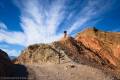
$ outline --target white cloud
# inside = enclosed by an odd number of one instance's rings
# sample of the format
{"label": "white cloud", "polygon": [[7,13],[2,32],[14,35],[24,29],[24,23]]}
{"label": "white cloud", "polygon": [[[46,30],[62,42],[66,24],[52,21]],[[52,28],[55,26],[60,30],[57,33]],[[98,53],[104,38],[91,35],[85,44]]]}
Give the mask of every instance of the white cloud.
{"label": "white cloud", "polygon": [[[100,0],[95,1],[97,0],[88,0],[88,5],[87,3],[85,7],[81,9],[80,13],[78,15],[78,19],[73,23],[68,31],[70,33],[75,30],[81,28],[81,26],[82,26],[88,22],[90,20],[95,17],[97,17],[104,12],[105,14],[105,10],[108,9],[109,9],[110,5],[112,5],[113,2],[110,2],[110,0],[108,2],[107,0],[105,4],[102,4],[102,2],[104,1]],[[73,14],[72,14],[73,16],[75,15]],[[99,18],[98,21],[100,20]]]}
{"label": "white cloud", "polygon": [[12,32],[1,30],[0,33],[0,42],[5,42],[11,44],[16,44],[25,46],[26,45],[25,42],[26,39],[24,34],[21,32]]}
{"label": "white cloud", "polygon": [[[0,42],[5,42],[11,44],[16,44],[24,46],[27,46],[31,44],[38,43],[48,43],[57,40],[61,38],[63,33],[60,33],[56,34],[58,29],[60,29],[59,26],[63,20],[63,19],[67,17],[64,15],[66,14],[68,9],[64,7],[70,7],[65,4],[68,1],[66,0],[53,0],[51,5],[48,5],[47,3],[43,5],[42,4],[43,1],[39,2],[41,0],[23,0],[20,2],[21,1],[16,2],[21,12],[21,17],[20,15],[21,22],[20,24],[23,31],[24,32],[8,31],[6,26],[5,24],[1,22],[0,25],[2,29],[0,31]],[[76,15],[72,10],[68,15],[70,16],[66,18],[72,20],[75,16],[76,18],[69,26],[70,26],[68,30],[69,34],[70,33],[79,28],[84,24],[86,23],[94,17],[101,13],[104,9],[108,8],[109,5],[107,3],[105,4],[100,4],[101,1],[99,0],[88,0],[88,2],[86,5],[82,6],[82,9],[78,11],[80,12]],[[64,26],[64,28],[67,27],[67,26]]]}
{"label": "white cloud", "polygon": [[7,44],[0,44],[0,49],[4,51],[10,56],[19,56],[21,51],[17,49],[11,49],[11,46]]}
{"label": "white cloud", "polygon": [[4,23],[0,22],[0,30],[5,29],[6,31],[7,27]]}
{"label": "white cloud", "polygon": [[[60,20],[62,20],[61,17],[58,17],[62,15],[63,14],[59,11],[62,9],[63,5],[56,1],[55,3],[54,1],[54,4],[50,6],[50,10],[43,8],[44,7],[38,4],[39,3],[38,0],[34,0],[36,1],[28,1],[27,4],[28,2],[27,6],[26,3],[24,9],[22,9],[23,13],[22,11],[21,21],[21,25],[23,29],[25,35],[27,39],[27,45],[37,43],[48,43],[59,39],[62,35],[63,34],[60,34],[56,35],[56,31],[59,24],[60,24]],[[32,8],[32,12],[31,10]],[[27,13],[27,17],[26,15]]]}
{"label": "white cloud", "polygon": [[68,30],[68,33],[70,33],[75,30],[77,29],[84,24],[91,18],[88,17],[86,18],[84,18],[77,21],[72,25],[73,26],[69,28],[71,29]]}
{"label": "white cloud", "polygon": [[9,56],[18,56],[19,55],[21,51],[13,49],[11,49],[1,48],[2,50],[6,52]]}
{"label": "white cloud", "polygon": [[[61,7],[62,9],[63,4],[60,4],[56,1],[53,5],[52,4],[50,9],[49,12],[47,11],[45,11],[47,15],[48,13],[48,17],[45,24],[44,18],[46,18],[43,14],[43,10],[41,6],[38,4],[38,0],[31,1],[27,0],[28,1],[24,4],[24,8],[22,5],[20,8],[22,13],[21,18],[21,26],[23,30],[23,32],[15,32],[11,31],[3,30],[0,31],[0,41],[2,41],[12,44],[16,44],[20,45],[25,46],[36,43],[47,43],[58,40],[61,36],[62,38],[62,34],[60,34],[56,35],[55,33],[58,25],[61,19],[62,18],[58,16],[63,14],[60,13]],[[4,25],[1,26],[4,27]],[[57,5],[54,5],[55,4]]]}

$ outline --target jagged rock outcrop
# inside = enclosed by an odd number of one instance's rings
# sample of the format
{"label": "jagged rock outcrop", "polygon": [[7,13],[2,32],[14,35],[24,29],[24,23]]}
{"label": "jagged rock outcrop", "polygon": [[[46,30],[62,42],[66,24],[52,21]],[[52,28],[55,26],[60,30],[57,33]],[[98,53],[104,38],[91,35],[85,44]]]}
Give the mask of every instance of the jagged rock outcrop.
{"label": "jagged rock outcrop", "polygon": [[58,45],[57,42],[56,44],[52,45],[54,44],[37,44],[29,46],[27,49],[22,52],[21,56],[19,56],[15,63],[30,63],[28,64],[36,63],[41,64],[45,63],[43,64],[48,63],[53,63],[57,64],[58,63],[62,63],[68,61],[70,61],[68,57],[66,55],[64,51],[59,47],[57,48],[58,47],[54,47],[54,45]]}
{"label": "jagged rock outcrop", "polygon": [[28,48],[24,50],[20,56],[19,56],[15,62],[16,63],[37,63],[41,64],[46,63],[63,63],[70,62],[81,63],[82,61],[86,62],[83,60],[82,59],[82,58],[87,59],[85,58],[84,58],[82,53],[89,53],[84,55],[87,56],[88,54],[90,55],[92,54],[90,50],[86,49],[84,45],[81,43],[76,41],[74,38],[70,37],[65,37],[67,38],[64,38],[59,41],[54,42],[50,44],[37,44],[29,46]]}

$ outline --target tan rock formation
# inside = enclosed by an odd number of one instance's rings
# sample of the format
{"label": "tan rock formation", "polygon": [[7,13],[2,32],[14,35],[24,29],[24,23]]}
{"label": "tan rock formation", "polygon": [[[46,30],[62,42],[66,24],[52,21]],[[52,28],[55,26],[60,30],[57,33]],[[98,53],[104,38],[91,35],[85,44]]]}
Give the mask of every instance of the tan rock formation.
{"label": "tan rock formation", "polygon": [[[51,63],[55,63],[56,64],[61,63],[65,61],[68,61],[67,57],[64,52],[64,51],[59,48],[60,47],[56,48],[55,49],[54,45],[59,45],[56,43],[54,43],[50,45],[46,44],[37,44],[29,46],[26,50],[24,50],[22,54],[21,53],[21,57],[20,55],[15,63],[25,63],[29,64],[36,63],[40,64]],[[59,60],[60,59],[62,60]]]}

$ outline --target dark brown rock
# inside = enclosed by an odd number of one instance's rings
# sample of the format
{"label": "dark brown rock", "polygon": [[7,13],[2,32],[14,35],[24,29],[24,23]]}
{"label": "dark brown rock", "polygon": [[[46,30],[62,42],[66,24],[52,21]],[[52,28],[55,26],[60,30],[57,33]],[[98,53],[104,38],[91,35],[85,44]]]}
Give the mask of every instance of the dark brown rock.
{"label": "dark brown rock", "polygon": [[10,69],[12,64],[9,57],[8,57],[7,53],[1,50],[0,51],[0,77],[8,76],[10,73]]}

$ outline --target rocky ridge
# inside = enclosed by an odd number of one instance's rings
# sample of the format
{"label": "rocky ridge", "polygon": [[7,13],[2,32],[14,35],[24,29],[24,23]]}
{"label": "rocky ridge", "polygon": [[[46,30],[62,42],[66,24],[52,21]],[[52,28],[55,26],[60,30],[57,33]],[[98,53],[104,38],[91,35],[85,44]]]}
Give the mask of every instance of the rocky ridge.
{"label": "rocky ridge", "polygon": [[118,79],[120,78],[119,73],[120,75],[120,58],[119,60],[120,52],[119,54],[120,47],[119,49],[120,43],[119,44],[120,37],[119,39],[120,33],[116,32],[107,32],[101,31],[95,28],[88,28],[82,32],[78,33],[76,37],[74,38],[69,36],[65,37],[58,41],[48,44],[37,44],[31,45],[23,51],[21,55],[19,56],[15,62],[17,64],[57,64],[72,63],[86,65],[91,66],[95,68],[99,69],[108,74],[110,73],[112,76],[117,75],[118,75],[116,79]]}
{"label": "rocky ridge", "polygon": [[[108,77],[113,79],[111,80],[119,80],[120,78],[120,62],[119,55],[120,57],[119,49],[120,51],[119,45],[120,47],[120,41],[119,43],[120,37],[119,39],[120,33],[118,32],[107,32],[101,31],[95,28],[89,28],[77,34],[75,38],[68,36],[66,32],[66,34],[61,40],[48,44],[37,44],[31,45],[23,51],[22,50],[22,54],[16,59],[14,61],[15,64],[12,63],[8,56],[4,51],[0,50],[0,78],[4,76],[11,77],[18,76],[16,77],[22,76],[20,77],[31,78],[30,75],[34,75],[33,77],[34,79],[36,75],[38,77],[36,80],[40,80],[39,79],[39,76],[34,74],[35,72],[38,73],[40,72],[38,71],[48,71],[45,73],[49,72],[49,68],[50,66],[50,70],[54,70],[52,66],[53,65],[54,65],[55,70],[60,71],[63,69],[59,70],[57,66],[60,65],[64,69],[70,68],[70,74],[67,76],[69,79],[69,75],[72,75],[71,68],[76,69],[76,66],[80,66],[85,65],[87,69],[87,67],[88,67],[100,70],[101,71],[110,76]],[[41,66],[43,65],[46,66],[47,64],[48,68],[45,68]],[[78,77],[80,74],[81,73],[77,72],[79,75],[75,77]],[[45,80],[48,80],[47,76]],[[64,80],[66,76],[65,75],[63,80]],[[72,64],[71,66],[67,64]],[[41,72],[41,74],[45,74],[43,73]],[[53,64],[52,65],[48,65],[51,64]],[[56,76],[58,75],[56,74],[55,74]],[[90,77],[93,78],[95,77]]]}
{"label": "rocky ridge", "polygon": [[[107,67],[112,69],[116,69],[119,68],[119,64],[120,62],[118,57],[119,53],[114,50],[117,48],[113,48],[113,45],[117,44],[113,42],[116,42],[110,39],[110,38],[114,36],[115,37],[114,35],[119,35],[119,33],[117,33],[103,32],[93,28],[91,29],[86,29],[85,31],[78,33],[76,37],[75,38],[67,36],[66,38],[62,38],[61,40],[54,42],[50,44],[37,44],[29,46],[28,48],[23,51],[21,55],[20,55],[16,61],[16,63],[35,63],[43,64],[48,63],[60,63],[71,62],[84,64],[94,66],[98,65],[101,66]],[[117,38],[114,39],[117,40]],[[119,45],[115,45],[117,46],[119,46]],[[118,47],[117,50],[119,49]],[[105,40],[106,38],[106,42]]]}

